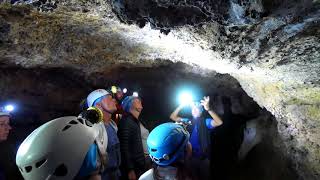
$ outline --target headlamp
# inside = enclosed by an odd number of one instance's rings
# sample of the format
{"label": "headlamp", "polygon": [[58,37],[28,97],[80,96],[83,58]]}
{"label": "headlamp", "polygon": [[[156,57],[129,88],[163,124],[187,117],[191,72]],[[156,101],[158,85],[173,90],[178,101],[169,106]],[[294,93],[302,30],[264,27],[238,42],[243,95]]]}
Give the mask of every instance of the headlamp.
{"label": "headlamp", "polygon": [[191,93],[187,92],[182,92],[179,96],[179,103],[182,105],[188,105],[192,103],[193,102],[193,98]]}
{"label": "headlamp", "polygon": [[116,86],[112,86],[111,88],[111,92],[115,94],[117,91],[117,87]]}
{"label": "headlamp", "polygon": [[14,110],[14,106],[12,105],[7,105],[4,107],[5,111],[10,112],[12,112]]}
{"label": "headlamp", "polygon": [[133,92],[132,96],[134,97],[138,97],[138,95],[139,97],[138,92]]}

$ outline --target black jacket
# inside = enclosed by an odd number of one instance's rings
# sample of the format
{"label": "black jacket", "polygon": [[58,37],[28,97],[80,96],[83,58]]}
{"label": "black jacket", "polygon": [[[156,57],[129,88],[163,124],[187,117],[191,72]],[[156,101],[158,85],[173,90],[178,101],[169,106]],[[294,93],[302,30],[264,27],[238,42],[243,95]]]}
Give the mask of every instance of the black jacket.
{"label": "black jacket", "polygon": [[143,170],[145,166],[145,160],[142,142],[141,135],[139,120],[134,117],[130,114],[122,117],[119,124],[118,128],[118,136],[120,141],[120,145],[122,164],[121,163],[122,168],[121,169],[125,171],[126,174],[129,170]]}

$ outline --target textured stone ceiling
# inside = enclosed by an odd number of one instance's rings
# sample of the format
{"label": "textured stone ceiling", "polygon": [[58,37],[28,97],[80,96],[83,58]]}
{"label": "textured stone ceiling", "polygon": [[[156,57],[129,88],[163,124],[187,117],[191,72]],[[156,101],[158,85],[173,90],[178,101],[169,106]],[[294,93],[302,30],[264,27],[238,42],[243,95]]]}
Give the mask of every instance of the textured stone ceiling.
{"label": "textured stone ceiling", "polygon": [[155,68],[167,64],[167,60],[174,62],[182,62],[193,66],[186,71],[205,75],[213,71],[229,74],[238,80],[242,87],[260,106],[264,107],[278,119],[278,130],[288,148],[288,153],[296,163],[295,167],[304,179],[318,179],[320,175],[320,85],[319,77],[320,71],[320,14],[319,1],[315,0],[275,1],[270,0],[250,1],[241,0],[237,1],[156,1],[130,0],[114,1],[85,0],[81,1],[73,0],[71,1],[34,1],[33,6],[22,4],[13,6],[1,3],[0,12],[0,68],[5,68],[9,66],[16,66],[24,68],[49,68],[60,67],[78,69],[87,76],[99,72],[106,72],[114,70],[120,67],[150,67]]}

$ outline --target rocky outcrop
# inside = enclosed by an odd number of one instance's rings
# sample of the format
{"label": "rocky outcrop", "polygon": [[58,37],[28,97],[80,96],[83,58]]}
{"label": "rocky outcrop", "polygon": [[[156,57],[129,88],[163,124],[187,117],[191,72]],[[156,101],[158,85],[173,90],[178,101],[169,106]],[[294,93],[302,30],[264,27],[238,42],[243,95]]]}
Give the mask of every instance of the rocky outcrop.
{"label": "rocky outcrop", "polygon": [[79,70],[87,77],[96,73],[116,72],[118,68],[139,67],[157,68],[168,63],[167,59],[173,62],[182,62],[193,66],[187,71],[200,74],[205,76],[212,71],[229,74],[238,80],[242,87],[260,106],[264,107],[274,115],[278,122],[278,130],[287,148],[283,151],[292,158],[296,169],[304,179],[318,179],[320,175],[320,83],[319,79],[320,69],[320,38],[319,25],[320,16],[319,1],[250,1],[217,1],[218,6],[202,1],[157,1],[95,1],[59,1],[56,7],[49,11],[39,11],[39,6],[34,7],[25,4],[12,6],[7,4],[1,4],[0,11],[0,63],[3,68],[8,65],[29,68],[39,67],[44,68],[64,67]]}

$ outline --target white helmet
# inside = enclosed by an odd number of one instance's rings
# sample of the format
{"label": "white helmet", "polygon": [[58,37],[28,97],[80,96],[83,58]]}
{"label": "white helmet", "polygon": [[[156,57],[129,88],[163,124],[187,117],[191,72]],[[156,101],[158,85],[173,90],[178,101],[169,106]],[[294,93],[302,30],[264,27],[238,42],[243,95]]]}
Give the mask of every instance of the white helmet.
{"label": "white helmet", "polygon": [[104,89],[99,89],[92,91],[87,97],[87,103],[88,107],[94,106],[93,105],[94,103],[97,99],[106,95],[109,95],[110,93]]}
{"label": "white helmet", "polygon": [[18,150],[16,158],[16,163],[24,179],[29,180],[48,180],[52,179],[67,180],[73,179],[78,173],[89,149],[93,142],[97,144],[99,151],[100,158],[102,162],[101,164],[105,164],[106,151],[108,140],[105,128],[103,123],[92,124],[92,123],[80,117],[70,116],[55,119],[44,124],[32,132],[22,143]]}

